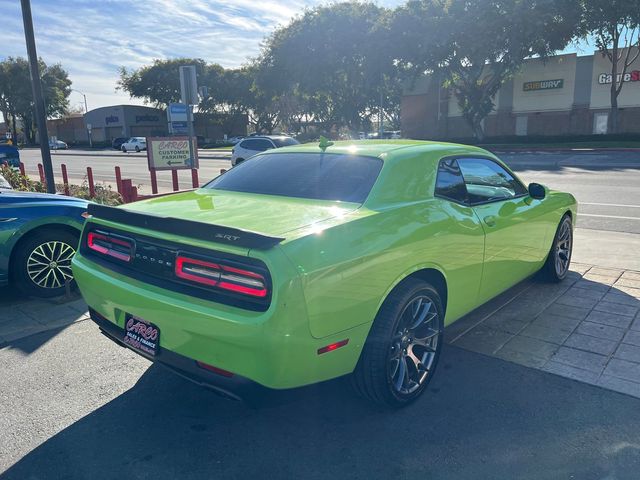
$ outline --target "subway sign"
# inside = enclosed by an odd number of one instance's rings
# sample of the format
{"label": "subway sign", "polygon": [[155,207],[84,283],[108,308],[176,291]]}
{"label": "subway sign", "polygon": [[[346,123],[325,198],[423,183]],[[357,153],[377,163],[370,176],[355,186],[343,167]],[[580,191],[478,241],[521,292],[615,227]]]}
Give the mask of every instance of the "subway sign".
{"label": "subway sign", "polygon": [[[621,83],[621,79],[624,82],[635,82],[640,81],[640,70],[635,70],[630,72],[625,73],[624,78],[623,78],[622,74],[617,74],[617,84]],[[613,76],[609,73],[601,73],[598,77],[598,84],[611,84]]]}
{"label": "subway sign", "polygon": [[534,91],[555,89],[559,89],[563,88],[564,79],[555,79],[553,80],[546,80],[525,82],[523,85],[523,91]]}

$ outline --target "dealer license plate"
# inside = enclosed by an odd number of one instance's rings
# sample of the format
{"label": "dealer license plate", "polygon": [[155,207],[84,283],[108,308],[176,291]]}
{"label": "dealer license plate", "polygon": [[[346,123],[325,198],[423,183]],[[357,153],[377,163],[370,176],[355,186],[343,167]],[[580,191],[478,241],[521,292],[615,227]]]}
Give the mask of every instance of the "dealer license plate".
{"label": "dealer license plate", "polygon": [[160,331],[157,326],[147,321],[131,315],[127,315],[125,323],[125,332],[123,342],[134,349],[144,354],[154,356],[157,354],[159,345]]}

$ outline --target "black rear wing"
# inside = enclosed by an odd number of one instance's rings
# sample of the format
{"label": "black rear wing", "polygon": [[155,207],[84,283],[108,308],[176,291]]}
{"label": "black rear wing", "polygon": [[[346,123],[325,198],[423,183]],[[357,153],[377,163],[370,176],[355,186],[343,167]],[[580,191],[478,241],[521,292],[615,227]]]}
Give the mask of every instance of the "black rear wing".
{"label": "black rear wing", "polygon": [[190,238],[234,245],[246,248],[259,249],[269,249],[282,242],[285,238],[266,235],[250,231],[200,222],[131,211],[123,208],[116,208],[93,203],[88,204],[88,213],[93,217],[136,227],[148,229],[160,232],[174,234]]}

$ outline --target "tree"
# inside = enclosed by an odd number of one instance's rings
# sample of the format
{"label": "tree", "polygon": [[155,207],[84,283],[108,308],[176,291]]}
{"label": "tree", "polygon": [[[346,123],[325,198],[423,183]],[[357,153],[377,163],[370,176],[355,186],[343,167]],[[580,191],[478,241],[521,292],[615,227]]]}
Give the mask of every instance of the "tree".
{"label": "tree", "polygon": [[608,128],[610,133],[617,133],[619,129],[618,98],[623,87],[628,68],[640,56],[640,0],[584,0],[584,20],[586,33],[595,38],[595,43],[601,54],[611,62],[611,78],[610,97],[611,105]]}
{"label": "tree", "polygon": [[127,92],[131,97],[143,99],[145,103],[149,103],[158,108],[165,108],[170,103],[178,103],[181,99],[179,66],[195,65],[198,78],[204,77],[207,66],[203,59],[183,58],[165,60],[155,59],[152,64],[135,70],[129,70],[124,67],[120,67],[120,76],[116,88]]}
{"label": "tree", "polygon": [[413,70],[415,74],[438,73],[446,85],[450,87],[458,100],[463,116],[479,141],[484,138],[483,120],[494,108],[494,98],[503,83],[519,69],[526,58],[536,55],[545,56],[564,48],[579,31],[579,0],[538,0],[534,2],[527,0],[410,0],[406,5],[397,9],[389,25],[391,37],[396,39],[394,56],[403,67]]}
{"label": "tree", "polygon": [[[35,141],[34,108],[28,61],[20,57],[9,57],[0,63],[0,108],[6,120],[10,118],[14,137],[17,138],[16,120],[21,119],[26,142],[32,145]],[[48,118],[59,117],[66,114],[69,105],[68,98],[71,92],[71,81],[68,77],[68,74],[60,64],[47,66],[43,60],[39,58],[39,69],[41,76],[46,113]]]}
{"label": "tree", "polygon": [[266,41],[260,60],[264,71],[271,72],[270,80],[266,86],[264,80],[257,83],[266,91],[279,89],[280,94],[285,95],[295,93],[301,99],[327,100],[324,107],[331,124],[346,126],[352,130],[358,130],[366,123],[377,109],[379,101],[381,84],[384,80],[385,67],[392,67],[391,62],[382,55],[378,37],[374,34],[385,10],[371,3],[357,2],[347,2],[312,8],[296,18],[289,24],[276,30]]}

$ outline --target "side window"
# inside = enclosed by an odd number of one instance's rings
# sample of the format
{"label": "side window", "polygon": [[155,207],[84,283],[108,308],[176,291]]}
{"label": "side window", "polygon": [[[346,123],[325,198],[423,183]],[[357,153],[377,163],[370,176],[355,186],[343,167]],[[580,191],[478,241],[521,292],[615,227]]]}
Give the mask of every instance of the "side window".
{"label": "side window", "polygon": [[252,140],[245,140],[241,142],[240,147],[244,149],[253,150],[257,150],[256,140],[250,139]]}
{"label": "side window", "polygon": [[256,150],[261,151],[266,151],[266,150],[274,148],[273,144],[268,140],[264,139],[257,139],[259,140],[255,140],[256,144]]}
{"label": "side window", "polygon": [[464,180],[468,196],[469,203],[474,204],[513,198],[527,193],[526,188],[516,178],[497,163],[489,159],[477,158],[460,158],[458,161]]}
{"label": "side window", "polygon": [[460,203],[466,203],[467,199],[467,194],[464,180],[458,162],[454,159],[445,159],[440,161],[437,174],[435,190],[435,195]]}

